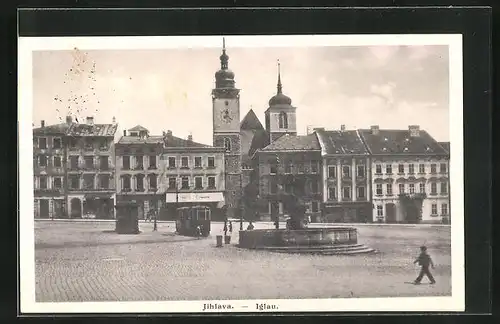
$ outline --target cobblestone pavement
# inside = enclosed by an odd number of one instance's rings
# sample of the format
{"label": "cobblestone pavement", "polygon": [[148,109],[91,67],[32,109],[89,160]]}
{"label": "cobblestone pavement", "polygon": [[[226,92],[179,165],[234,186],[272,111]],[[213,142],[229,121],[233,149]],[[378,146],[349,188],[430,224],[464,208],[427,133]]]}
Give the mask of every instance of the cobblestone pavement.
{"label": "cobblestone pavement", "polygon": [[[215,236],[222,231],[222,224],[212,224],[211,237],[204,239],[196,239],[174,235],[174,223],[158,223],[158,232],[152,232],[152,223],[141,223],[140,227],[143,232],[139,235],[119,235],[108,232],[114,228],[114,223],[77,223],[75,222],[35,222],[36,298],[38,302],[87,301],[128,301],[228,299],[321,298],[350,297],[429,296],[451,295],[451,265],[450,228],[441,226],[369,226],[357,225],[359,241],[380,251],[372,255],[344,256],[321,256],[284,254],[240,249],[233,244],[215,248]],[[413,280],[418,273],[418,268],[412,263],[418,252],[418,247],[426,243],[437,267],[433,272],[438,284],[416,286],[405,283]],[[237,243],[239,224],[233,224],[232,243]],[[256,224],[256,228],[272,226],[265,224]]]}

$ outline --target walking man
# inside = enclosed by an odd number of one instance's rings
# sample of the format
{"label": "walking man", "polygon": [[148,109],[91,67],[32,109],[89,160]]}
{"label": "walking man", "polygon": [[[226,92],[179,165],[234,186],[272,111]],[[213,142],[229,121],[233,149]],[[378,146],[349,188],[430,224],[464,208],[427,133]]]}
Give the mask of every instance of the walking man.
{"label": "walking man", "polygon": [[224,236],[227,236],[228,227],[227,226],[227,221],[224,221],[224,226],[223,228]]}
{"label": "walking man", "polygon": [[431,284],[435,284],[436,282],[434,278],[429,269],[429,265],[430,266],[434,269],[434,265],[432,260],[429,254],[427,254],[427,250],[426,246],[421,246],[420,249],[421,252],[417,259],[414,262],[415,265],[418,261],[418,263],[421,267],[420,273],[419,274],[417,278],[415,279],[414,284],[420,284],[421,280],[422,280],[424,275],[426,275],[429,279]]}
{"label": "walking man", "polygon": [[229,221],[229,232],[232,233],[233,227],[232,223],[233,222]]}

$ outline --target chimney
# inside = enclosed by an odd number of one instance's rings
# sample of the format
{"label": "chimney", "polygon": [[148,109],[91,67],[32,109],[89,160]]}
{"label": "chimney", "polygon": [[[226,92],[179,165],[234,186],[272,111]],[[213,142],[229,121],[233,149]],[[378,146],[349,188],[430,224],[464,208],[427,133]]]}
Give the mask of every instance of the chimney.
{"label": "chimney", "polygon": [[94,118],[92,117],[87,117],[86,120],[86,124],[89,125],[93,125],[94,123]]}
{"label": "chimney", "polygon": [[345,131],[345,126],[343,123],[341,126],[341,131]]}
{"label": "chimney", "polygon": [[70,116],[66,116],[66,122],[67,124],[71,124],[72,122],[72,117]]}
{"label": "chimney", "polygon": [[116,118],[114,115],[112,118],[112,124],[116,124]]}
{"label": "chimney", "polygon": [[189,134],[187,140],[191,142],[193,141],[193,137],[191,133],[190,136]]}
{"label": "chimney", "polygon": [[173,135],[171,130],[167,130],[167,131],[166,135],[169,136],[173,136]]}
{"label": "chimney", "polygon": [[45,120],[41,120],[41,126],[42,128],[45,127]]}
{"label": "chimney", "polygon": [[411,137],[417,137],[421,134],[419,134],[420,128],[419,130],[419,125],[409,125],[409,132]]}
{"label": "chimney", "polygon": [[127,131],[125,130],[123,130],[123,136],[127,136]]}
{"label": "chimney", "polygon": [[372,125],[371,127],[371,131],[372,135],[378,135],[379,133],[379,126],[377,125]]}

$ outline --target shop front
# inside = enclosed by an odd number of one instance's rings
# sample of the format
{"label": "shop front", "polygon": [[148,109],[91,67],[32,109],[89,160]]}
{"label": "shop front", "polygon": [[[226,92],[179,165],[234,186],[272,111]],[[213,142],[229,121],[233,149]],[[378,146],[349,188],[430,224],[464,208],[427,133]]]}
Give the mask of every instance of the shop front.
{"label": "shop front", "polygon": [[83,196],[82,211],[82,218],[108,219],[115,219],[115,210],[114,206],[115,202],[115,198],[113,194],[109,193],[88,193]]}
{"label": "shop front", "polygon": [[145,194],[141,195],[135,194],[131,194],[127,195],[117,195],[117,202],[135,202],[138,206],[138,219],[146,219],[149,213],[154,210],[159,214],[164,204],[164,195],[154,194]]}
{"label": "shop front", "polygon": [[177,209],[181,207],[204,206],[209,207],[211,211],[212,220],[217,221],[221,221],[225,219],[222,207],[224,206],[225,201],[223,192],[211,192],[207,193],[187,192],[174,192],[172,193],[166,193],[165,198],[166,203],[160,214],[160,219],[169,220],[175,220],[177,217]]}
{"label": "shop front", "polygon": [[344,202],[340,203],[325,203],[323,212],[324,218],[323,222],[334,223],[364,223],[371,222],[372,212],[372,207],[370,203],[366,202]]}

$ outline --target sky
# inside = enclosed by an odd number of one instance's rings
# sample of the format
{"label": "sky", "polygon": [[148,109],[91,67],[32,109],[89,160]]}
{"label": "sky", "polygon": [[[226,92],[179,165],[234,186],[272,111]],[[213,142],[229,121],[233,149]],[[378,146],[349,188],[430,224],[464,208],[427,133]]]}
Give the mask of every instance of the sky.
{"label": "sky", "polygon": [[[449,141],[449,68],[448,45],[377,46],[241,47],[233,47],[226,43],[229,57],[229,67],[235,74],[236,87],[240,88],[241,118],[252,108],[264,125],[264,112],[268,107],[268,101],[276,93],[277,73],[277,59],[280,61],[283,92],[292,99],[292,105],[297,108],[297,132],[305,135],[308,126],[338,129],[344,124],[347,129],[367,128],[374,124],[387,129],[407,129],[408,125],[419,125],[439,141]],[[33,124],[38,127],[43,119],[47,125],[64,121],[67,114],[84,123],[87,116],[93,116],[95,123],[111,123],[114,116],[119,125],[118,139],[123,130],[141,125],[149,129],[151,135],[161,135],[163,131],[171,130],[175,136],[186,138],[190,133],[197,142],[212,144],[212,108],[211,91],[215,82],[214,74],[220,67],[221,47],[185,47],[147,50],[51,50],[33,52]]]}

